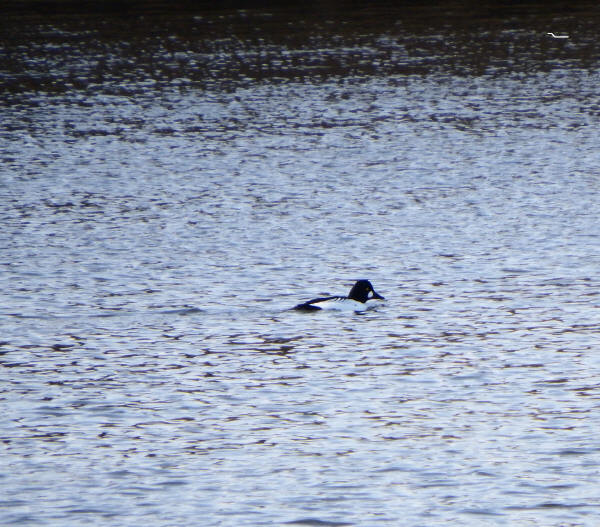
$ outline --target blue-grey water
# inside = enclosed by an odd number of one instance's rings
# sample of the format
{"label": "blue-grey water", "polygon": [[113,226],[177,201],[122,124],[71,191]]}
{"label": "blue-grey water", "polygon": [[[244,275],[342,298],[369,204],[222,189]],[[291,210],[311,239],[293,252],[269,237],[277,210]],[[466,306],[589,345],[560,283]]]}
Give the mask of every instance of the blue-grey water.
{"label": "blue-grey water", "polygon": [[[4,20],[0,144],[0,524],[8,526],[73,526],[446,525],[595,526],[600,516],[600,208],[600,75],[594,16],[531,10],[443,20],[428,25],[425,7],[404,19],[397,11],[329,12],[306,20],[297,12],[253,10],[35,16],[14,12]],[[289,307],[316,296],[346,293],[357,278],[368,278],[387,301],[367,314],[293,312]],[[545,32],[570,34],[560,41]]]}

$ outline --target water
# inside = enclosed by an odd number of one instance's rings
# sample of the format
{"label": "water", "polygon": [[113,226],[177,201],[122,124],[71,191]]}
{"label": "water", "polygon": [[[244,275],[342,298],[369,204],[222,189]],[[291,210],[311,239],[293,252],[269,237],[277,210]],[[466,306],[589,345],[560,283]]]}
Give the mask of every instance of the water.
{"label": "water", "polygon": [[[463,12],[451,3],[437,19],[423,6],[402,13],[382,4],[365,11],[331,8],[315,15],[296,10],[167,11],[156,3],[146,12],[27,17],[16,8],[3,19],[4,47],[0,183],[1,347],[1,525],[413,525],[595,525],[600,511],[599,372],[599,199],[597,11],[538,10]],[[288,308],[318,295],[346,293],[356,278],[368,278],[388,301],[367,314],[296,313]],[[552,40],[545,31],[571,34],[567,41]]]}

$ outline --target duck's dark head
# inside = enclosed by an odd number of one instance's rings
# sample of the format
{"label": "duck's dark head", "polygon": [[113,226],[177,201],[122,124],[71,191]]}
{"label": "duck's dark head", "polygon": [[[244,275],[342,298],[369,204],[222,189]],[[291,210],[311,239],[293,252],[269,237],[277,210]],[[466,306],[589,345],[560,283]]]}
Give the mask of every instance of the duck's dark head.
{"label": "duck's dark head", "polygon": [[[384,297],[376,293],[370,281],[366,280],[358,280],[354,285],[349,293],[348,297],[359,302],[364,303],[371,299],[377,299],[384,300]],[[372,292],[372,296],[368,295]]]}

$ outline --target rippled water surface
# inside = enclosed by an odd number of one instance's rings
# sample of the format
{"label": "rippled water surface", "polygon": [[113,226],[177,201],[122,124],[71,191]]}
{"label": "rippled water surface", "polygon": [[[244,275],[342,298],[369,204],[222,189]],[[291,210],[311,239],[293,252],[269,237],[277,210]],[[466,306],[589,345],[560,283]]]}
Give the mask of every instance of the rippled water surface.
{"label": "rippled water surface", "polygon": [[[596,10],[551,8],[462,12],[451,2],[434,16],[425,3],[405,11],[383,5],[363,10],[330,3],[324,11],[240,9],[205,11],[150,9],[146,12],[27,14],[16,8],[4,15],[0,145],[0,437],[2,441],[0,524],[9,526],[340,525],[597,525],[600,509],[600,355],[600,234],[599,77]],[[366,314],[293,312],[289,307],[316,296],[347,293],[356,278],[368,278],[388,301]],[[552,39],[546,31],[569,34],[569,39]]]}

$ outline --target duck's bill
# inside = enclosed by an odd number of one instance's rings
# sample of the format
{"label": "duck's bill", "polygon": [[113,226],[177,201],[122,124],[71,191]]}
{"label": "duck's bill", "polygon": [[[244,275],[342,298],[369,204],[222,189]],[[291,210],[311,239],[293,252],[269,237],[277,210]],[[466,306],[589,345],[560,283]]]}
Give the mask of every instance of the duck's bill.
{"label": "duck's bill", "polygon": [[386,300],[385,299],[385,298],[374,291],[372,291],[373,294],[371,298],[374,299]]}

